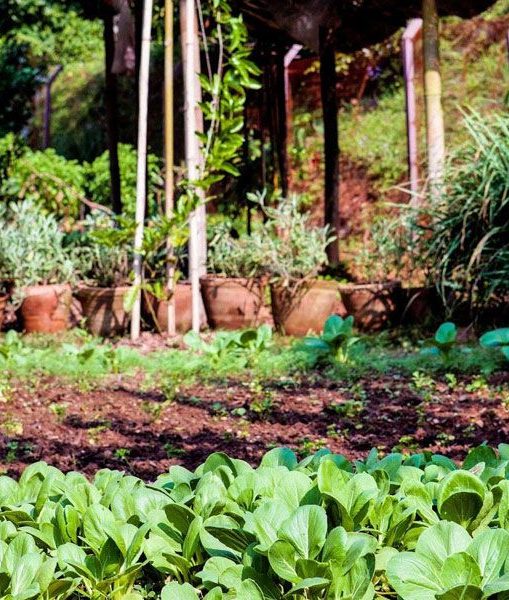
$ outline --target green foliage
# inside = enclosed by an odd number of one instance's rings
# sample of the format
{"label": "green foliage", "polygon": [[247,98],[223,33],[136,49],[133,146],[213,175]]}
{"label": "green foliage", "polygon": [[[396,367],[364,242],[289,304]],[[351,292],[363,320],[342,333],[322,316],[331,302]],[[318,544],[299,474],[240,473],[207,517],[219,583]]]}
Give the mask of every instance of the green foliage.
{"label": "green foliage", "polygon": [[260,196],[252,195],[252,199],[262,203],[262,207],[267,217],[262,230],[262,240],[266,247],[264,261],[266,270],[275,279],[285,282],[294,282],[302,279],[316,277],[327,261],[326,248],[334,238],[331,234],[328,227],[310,227],[309,222],[309,215],[303,213],[300,209],[300,198],[294,195],[287,199],[280,199],[277,204],[273,206],[263,205],[264,195]]}
{"label": "green foliage", "polygon": [[442,196],[430,210],[431,226],[424,226],[421,251],[426,255],[436,281],[440,282],[443,297],[452,309],[457,302],[467,302],[477,309],[501,300],[508,291],[509,274],[507,267],[509,263],[508,231],[509,181],[509,118],[500,116],[484,119],[474,113],[465,117],[465,123],[471,137],[467,145],[450,163]]}
{"label": "green foliage", "polygon": [[33,98],[36,90],[42,79],[42,73],[41,69],[31,64],[29,59],[26,45],[0,37],[0,98],[2,98],[2,107],[0,111],[0,138],[10,132],[20,133],[28,121],[31,115]]}
{"label": "green foliage", "polygon": [[205,342],[197,332],[191,331],[184,336],[184,343],[192,350],[202,353],[210,358],[214,364],[226,360],[230,357],[239,357],[247,366],[248,361],[255,359],[258,355],[271,347],[272,343],[272,329],[267,325],[262,325],[255,329],[249,329],[238,332],[222,332],[216,333],[210,343]]}
{"label": "green foliage", "polygon": [[487,332],[481,336],[479,341],[482,347],[487,348],[495,348],[499,349],[507,360],[509,360],[509,328],[502,328]]}
{"label": "green foliage", "polygon": [[7,143],[11,138],[7,136],[0,152],[2,156],[6,175],[0,183],[0,197],[5,200],[27,200],[41,208],[45,212],[72,221],[78,218],[80,206],[80,199],[84,197],[85,173],[83,167],[75,161],[68,160],[58,154],[52,148],[42,151],[34,151],[26,147],[14,153]]}
{"label": "green foliage", "polygon": [[[122,199],[124,215],[131,217],[135,216],[136,192],[137,153],[130,144],[119,144],[118,148]],[[111,206],[111,194],[109,164],[109,153],[106,151],[89,164],[85,164],[86,184],[86,189],[88,197],[105,206]],[[163,182],[160,159],[153,154],[149,153],[147,159],[148,197],[148,216],[152,216],[157,213],[158,199],[161,193]]]}
{"label": "green foliage", "polygon": [[17,204],[11,204],[0,213],[0,229],[2,233],[0,237],[0,279],[14,284],[18,294],[22,294],[23,287],[32,285],[73,282],[76,276],[75,265],[72,254],[64,245],[64,234],[60,229],[56,220],[53,216],[44,214],[28,200]]}
{"label": "green foliage", "polygon": [[217,451],[193,472],[175,465],[149,486],[137,478],[103,468],[91,482],[78,473],[64,474],[42,462],[28,466],[18,481],[5,476],[0,479],[0,548],[3,558],[0,568],[0,593],[11,598],[37,597],[64,598],[75,596],[142,599],[151,590],[167,600],[283,600],[366,600],[398,594],[402,600],[476,599],[504,597],[509,588],[508,479],[509,447],[501,444],[498,453],[484,445],[471,451],[461,468],[443,456],[425,453],[406,456],[396,452],[381,458],[373,450],[366,459],[352,462],[325,449],[301,460],[288,448],[276,448],[265,454],[258,469]]}
{"label": "green foliage", "polygon": [[445,322],[439,326],[433,338],[427,342],[429,347],[425,349],[427,354],[441,356],[446,359],[448,359],[452,351],[457,345],[457,328],[455,324],[451,322]]}
{"label": "green foliage", "polygon": [[359,338],[354,336],[353,331],[354,318],[350,316],[344,319],[337,315],[331,315],[325,322],[322,334],[318,337],[306,337],[297,347],[302,348],[309,357],[313,365],[322,362],[333,363],[336,361],[340,363],[346,363],[349,359],[352,347],[359,342]]}
{"label": "green foliage", "polygon": [[250,235],[245,234],[235,237],[231,234],[229,224],[221,221],[214,229],[208,245],[208,262],[209,270],[215,273],[229,277],[257,277],[266,273],[266,239],[262,231],[255,231]]}

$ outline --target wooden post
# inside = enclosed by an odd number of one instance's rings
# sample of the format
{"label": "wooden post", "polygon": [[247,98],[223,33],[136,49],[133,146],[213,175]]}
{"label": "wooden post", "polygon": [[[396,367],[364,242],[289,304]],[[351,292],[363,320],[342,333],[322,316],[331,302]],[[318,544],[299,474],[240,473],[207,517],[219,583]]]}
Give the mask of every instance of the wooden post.
{"label": "wooden post", "polygon": [[[188,177],[191,181],[199,177],[202,161],[199,140],[195,133],[203,130],[203,121],[199,103],[201,99],[201,89],[198,76],[199,68],[199,42],[196,11],[194,0],[180,0],[180,11],[182,54],[184,67],[185,127],[185,147],[187,171]],[[206,263],[205,206],[203,200],[201,204],[190,216],[189,223],[190,228],[189,249],[189,267],[192,292],[192,327],[194,331],[199,332],[202,312],[202,305],[200,289],[200,277],[206,273]]]}
{"label": "wooden post", "polygon": [[[336,92],[336,77],[334,29],[330,29],[322,26],[320,30],[320,65],[321,97],[323,114],[324,134],[325,180],[324,213],[324,223],[330,227],[332,233],[339,237],[339,161],[340,157],[338,123],[338,106]],[[328,262],[332,267],[339,264],[339,246],[338,239],[330,243],[327,249]]]}
{"label": "wooden post", "polygon": [[108,146],[111,198],[112,207],[115,214],[122,214],[121,188],[118,153],[118,96],[117,75],[112,72],[112,67],[114,59],[115,47],[113,27],[113,14],[107,10],[103,20],[103,33],[105,52],[105,108],[107,132],[107,144]]}
{"label": "wooden post", "polygon": [[422,19],[412,19],[408,24],[403,36],[403,44],[402,48],[403,56],[406,100],[407,142],[408,152],[408,167],[411,195],[410,204],[416,206],[418,202],[419,182],[418,147],[417,118],[417,107],[415,83],[416,74],[415,71],[415,57],[414,46],[416,39],[422,30]]}
{"label": "wooden post", "polygon": [[147,131],[150,49],[152,12],[153,0],[144,0],[139,82],[138,145],[136,195],[136,226],[134,244],[134,264],[133,262],[135,298],[132,311],[131,332],[131,337],[134,341],[140,337],[141,308],[142,260],[142,249],[143,241],[146,197],[147,149]]}
{"label": "wooden post", "polygon": [[[165,216],[171,218],[174,208],[174,151],[173,84],[173,0],[165,0],[165,40],[164,73],[165,82],[164,91],[164,121],[165,127],[164,131],[165,161]],[[174,253],[170,238],[168,238],[167,245],[167,292],[168,296],[167,329],[168,335],[176,335],[175,292],[175,284],[174,280],[175,274]]]}
{"label": "wooden post", "polygon": [[442,93],[442,88],[440,70],[439,41],[439,19],[435,0],[423,0],[423,44],[424,78],[426,113],[427,146],[428,156],[428,173],[431,197],[435,198],[439,195],[442,182],[445,157],[445,139],[443,114],[441,97]]}
{"label": "wooden post", "polygon": [[286,91],[285,64],[285,54],[284,49],[277,48],[276,53],[275,82],[277,103],[276,110],[277,134],[277,153],[280,175],[280,181],[282,196],[287,198],[289,190],[289,171],[288,148],[287,100]]}

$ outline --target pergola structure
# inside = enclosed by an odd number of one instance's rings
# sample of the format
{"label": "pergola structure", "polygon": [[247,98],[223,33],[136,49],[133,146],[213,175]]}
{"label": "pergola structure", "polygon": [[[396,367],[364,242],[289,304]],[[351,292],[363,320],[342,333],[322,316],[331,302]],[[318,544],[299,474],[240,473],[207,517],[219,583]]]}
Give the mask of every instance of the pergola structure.
{"label": "pergola structure", "polygon": [[[492,0],[233,0],[244,17],[252,36],[272,49],[272,56],[276,56],[276,102],[270,102],[278,112],[278,159],[282,188],[286,189],[287,168],[286,145],[288,133],[285,110],[281,107],[286,107],[285,57],[295,44],[303,46],[318,56],[320,63],[321,95],[324,126],[324,160],[325,166],[324,221],[336,230],[339,212],[339,152],[335,52],[353,52],[384,40],[412,19],[422,17],[423,9],[436,6],[438,14],[470,17],[481,12],[493,4]],[[198,32],[196,14],[196,0],[180,0],[181,30],[185,39],[182,46],[185,80],[185,106],[189,116],[186,137],[186,156],[189,172],[195,172],[199,161],[199,146],[195,135],[197,120],[197,104],[200,94],[196,74],[200,69]],[[205,207],[201,207],[191,218],[190,271],[193,288],[193,327],[198,330],[200,321],[199,279],[205,267],[203,248],[205,244]],[[144,0],[135,0],[134,12],[140,22]],[[337,245],[332,245],[328,256],[331,263],[338,262]],[[103,0],[117,8],[129,0]],[[113,59],[111,48],[106,57],[111,66]]]}

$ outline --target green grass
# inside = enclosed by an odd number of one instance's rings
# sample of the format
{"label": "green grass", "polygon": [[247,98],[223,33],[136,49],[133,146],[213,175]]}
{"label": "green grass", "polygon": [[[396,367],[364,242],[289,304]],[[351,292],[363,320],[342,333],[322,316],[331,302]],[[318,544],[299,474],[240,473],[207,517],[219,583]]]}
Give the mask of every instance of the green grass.
{"label": "green grass", "polygon": [[437,375],[449,373],[486,375],[506,367],[503,358],[497,351],[489,351],[476,346],[459,346],[448,359],[426,356],[420,353],[421,338],[416,331],[399,338],[387,333],[365,338],[355,347],[348,364],[335,364],[313,369],[300,349],[288,339],[278,337],[274,346],[267,350],[255,353],[227,353],[220,357],[207,356],[190,350],[171,349],[143,354],[136,350],[125,346],[111,346],[78,331],[62,337],[40,336],[17,337],[16,343],[6,343],[5,336],[0,339],[0,366],[5,377],[20,380],[31,380],[35,377],[52,376],[71,382],[98,381],[111,375],[135,377],[149,381],[171,379],[183,383],[210,383],[232,379],[253,379],[274,382],[288,378],[298,381],[302,376],[313,377],[317,375],[331,380],[353,382],[360,379],[386,375],[410,376],[417,371]]}

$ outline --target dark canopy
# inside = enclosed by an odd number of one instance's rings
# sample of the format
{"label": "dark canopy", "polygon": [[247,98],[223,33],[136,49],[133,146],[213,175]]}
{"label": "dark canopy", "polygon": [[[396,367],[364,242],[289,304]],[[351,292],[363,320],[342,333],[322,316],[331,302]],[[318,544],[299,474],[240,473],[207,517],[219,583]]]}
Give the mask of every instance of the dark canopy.
{"label": "dark canopy", "polygon": [[[285,32],[290,39],[303,44],[314,50],[318,49],[318,31],[321,26],[336,26],[336,46],[338,51],[346,52],[360,49],[381,41],[387,38],[410,19],[421,15],[421,0],[239,0],[239,7],[246,16],[249,24],[259,37]],[[443,15],[455,15],[463,17],[471,17],[483,11],[493,4],[493,0],[437,0],[439,12]]]}

